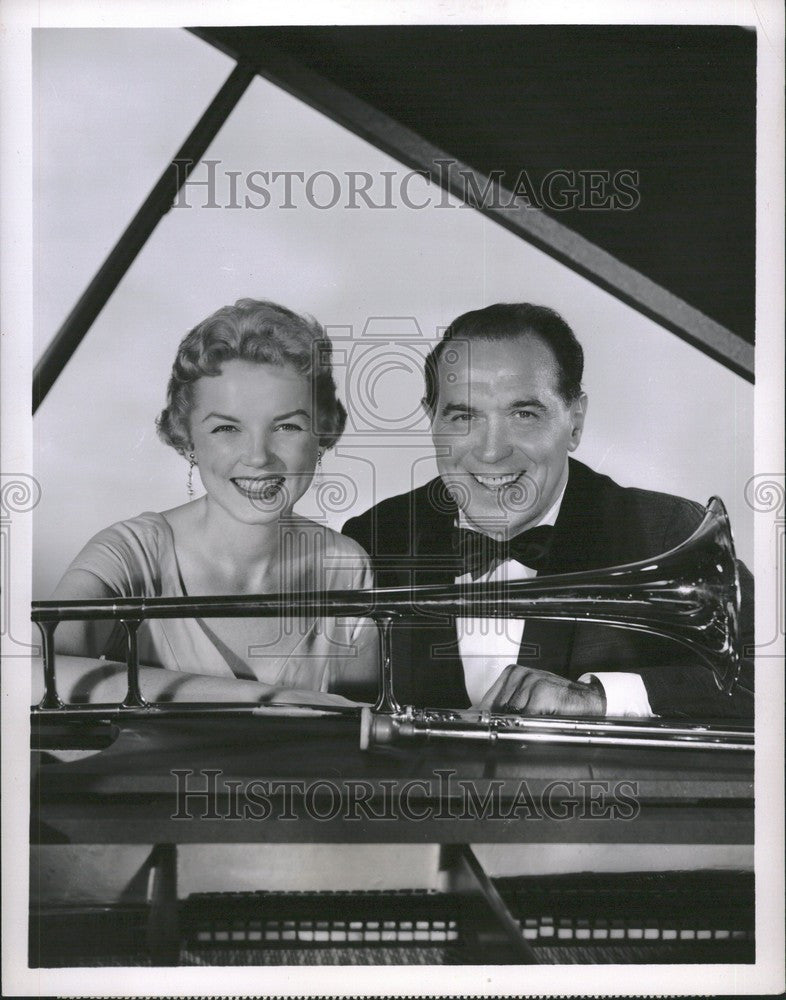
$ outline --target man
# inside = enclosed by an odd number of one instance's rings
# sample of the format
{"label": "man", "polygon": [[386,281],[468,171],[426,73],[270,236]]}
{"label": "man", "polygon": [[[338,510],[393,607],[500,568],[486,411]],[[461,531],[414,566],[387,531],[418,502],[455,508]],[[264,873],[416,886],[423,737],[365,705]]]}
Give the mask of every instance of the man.
{"label": "man", "polygon": [[[615,566],[657,556],[690,537],[704,515],[701,506],[675,496],[622,487],[569,457],[581,441],[588,401],[582,389],[583,351],[567,323],[553,310],[528,304],[498,304],[459,316],[427,359],[425,407],[429,415],[440,477],[423,487],[380,503],[343,528],[370,553],[380,586],[483,582],[489,583]],[[394,632],[394,662],[398,700],[434,707],[482,707],[534,715],[639,716],[663,715],[744,716],[752,715],[752,666],[746,663],[742,683],[731,698],[719,692],[712,674],[697,655],[667,639],[587,622],[490,620],[478,617],[400,627]],[[752,639],[752,578],[742,565],[743,593],[742,623],[744,644]]]}

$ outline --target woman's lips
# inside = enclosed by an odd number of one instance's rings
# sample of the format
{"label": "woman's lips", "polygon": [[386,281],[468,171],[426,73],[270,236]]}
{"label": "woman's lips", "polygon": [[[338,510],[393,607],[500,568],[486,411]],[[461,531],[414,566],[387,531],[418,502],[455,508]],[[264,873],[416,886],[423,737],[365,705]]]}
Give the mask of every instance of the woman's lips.
{"label": "woman's lips", "polygon": [[274,499],[283,485],[285,480],[284,476],[267,476],[263,477],[240,477],[232,478],[231,482],[240,493],[249,499],[255,501],[268,501]]}

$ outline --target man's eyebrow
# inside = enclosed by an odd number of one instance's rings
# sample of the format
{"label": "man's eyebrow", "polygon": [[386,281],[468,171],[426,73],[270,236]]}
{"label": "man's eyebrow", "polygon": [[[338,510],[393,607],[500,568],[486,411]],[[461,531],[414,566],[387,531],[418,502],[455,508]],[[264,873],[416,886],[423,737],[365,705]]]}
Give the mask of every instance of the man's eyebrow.
{"label": "man's eyebrow", "polygon": [[463,403],[446,403],[441,409],[441,413],[446,415],[454,412],[467,413],[473,413],[478,411],[475,408]]}
{"label": "man's eyebrow", "polygon": [[[526,408],[536,409],[544,412],[549,408],[539,400],[534,398],[513,401],[507,406],[510,411]],[[471,414],[478,412],[476,408],[464,403],[457,403],[454,402],[445,404],[441,411],[442,414],[447,415],[454,412]]]}
{"label": "man's eyebrow", "polygon": [[525,408],[534,408],[545,411],[548,407],[539,400],[534,398],[517,400],[508,405],[510,410]]}

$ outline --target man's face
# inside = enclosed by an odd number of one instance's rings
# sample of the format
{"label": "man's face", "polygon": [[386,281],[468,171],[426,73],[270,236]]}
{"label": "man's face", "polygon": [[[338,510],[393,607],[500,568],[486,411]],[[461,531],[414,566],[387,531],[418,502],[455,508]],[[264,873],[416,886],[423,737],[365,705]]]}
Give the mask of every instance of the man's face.
{"label": "man's face", "polygon": [[557,365],[552,351],[539,337],[525,334],[513,340],[453,342],[444,351],[438,364],[438,394],[431,425],[439,472],[469,521],[482,531],[512,536],[534,524],[548,511],[566,484],[568,456],[580,443],[587,396],[567,405],[557,390]]}

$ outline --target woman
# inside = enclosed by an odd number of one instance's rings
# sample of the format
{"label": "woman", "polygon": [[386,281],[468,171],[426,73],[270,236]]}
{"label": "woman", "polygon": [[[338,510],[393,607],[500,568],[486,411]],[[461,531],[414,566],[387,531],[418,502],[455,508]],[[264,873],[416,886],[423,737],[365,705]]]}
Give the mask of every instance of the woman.
{"label": "woman", "polygon": [[[355,542],[292,511],[308,488],[322,456],[340,438],[346,418],[332,375],[330,342],[320,325],[271,302],[247,299],[221,309],[194,328],[181,342],[169,381],[167,404],[157,422],[160,438],[189,460],[188,487],[191,496],[193,468],[197,466],[206,494],[160,514],[148,512],[100,531],[73,561],[52,596],[56,600],[105,598],[123,596],[200,596],[368,588],[373,584],[366,554]],[[152,700],[294,700],[324,703],[328,691],[370,696],[376,681],[377,638],[371,624],[311,617],[286,620],[268,618],[147,620],[138,631],[140,663],[168,671],[143,670],[143,693]],[[55,648],[68,656],[124,660],[124,632],[119,622],[69,622],[58,625]],[[112,667],[59,664],[58,673],[62,695],[101,701],[123,696],[124,675]]]}

